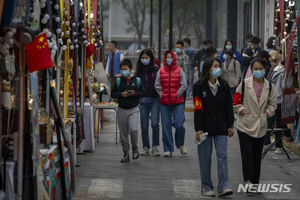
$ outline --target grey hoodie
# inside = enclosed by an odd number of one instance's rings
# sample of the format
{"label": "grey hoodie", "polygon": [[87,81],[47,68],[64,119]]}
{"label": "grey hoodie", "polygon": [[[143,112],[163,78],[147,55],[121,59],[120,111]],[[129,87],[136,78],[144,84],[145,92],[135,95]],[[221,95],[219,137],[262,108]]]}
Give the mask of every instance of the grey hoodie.
{"label": "grey hoodie", "polygon": [[274,71],[274,74],[271,80],[272,84],[273,83],[275,87],[275,89],[277,100],[277,104],[281,104],[282,100],[282,92],[283,86],[282,88],[283,83],[284,69],[285,68],[282,68],[276,71]]}

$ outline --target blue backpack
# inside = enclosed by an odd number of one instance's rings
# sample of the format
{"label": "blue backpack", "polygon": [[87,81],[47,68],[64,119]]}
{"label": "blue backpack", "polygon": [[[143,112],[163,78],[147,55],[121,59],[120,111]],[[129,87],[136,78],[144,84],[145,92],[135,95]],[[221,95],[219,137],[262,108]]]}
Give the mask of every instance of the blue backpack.
{"label": "blue backpack", "polygon": [[[137,92],[139,92],[139,88],[141,83],[141,79],[138,77],[136,77],[137,88]],[[118,91],[119,91],[120,84],[121,80],[120,78],[117,78],[116,82]]]}

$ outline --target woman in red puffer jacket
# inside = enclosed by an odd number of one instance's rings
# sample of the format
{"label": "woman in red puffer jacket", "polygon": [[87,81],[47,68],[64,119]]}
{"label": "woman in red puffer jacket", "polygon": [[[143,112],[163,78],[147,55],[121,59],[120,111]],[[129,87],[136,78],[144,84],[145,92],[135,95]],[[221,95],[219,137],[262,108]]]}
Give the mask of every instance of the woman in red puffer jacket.
{"label": "woman in red puffer jacket", "polygon": [[175,144],[178,149],[179,147],[182,154],[186,154],[188,152],[184,146],[185,129],[183,125],[185,120],[184,107],[184,101],[183,94],[187,88],[186,78],[182,69],[177,66],[177,61],[175,53],[169,50],[165,52],[163,66],[157,74],[155,83],[155,87],[160,97],[160,103],[162,126],[163,135],[164,157],[171,157],[174,150],[174,146],[172,132],[172,126],[176,129],[175,136]]}

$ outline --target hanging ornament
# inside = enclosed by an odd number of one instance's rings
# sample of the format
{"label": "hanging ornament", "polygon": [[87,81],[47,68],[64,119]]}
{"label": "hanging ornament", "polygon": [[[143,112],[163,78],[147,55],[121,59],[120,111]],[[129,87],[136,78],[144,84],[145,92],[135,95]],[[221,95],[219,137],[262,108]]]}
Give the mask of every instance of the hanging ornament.
{"label": "hanging ornament", "polygon": [[52,50],[57,51],[57,46],[55,44],[52,49]]}
{"label": "hanging ornament", "polygon": [[47,21],[44,17],[41,21],[42,24],[47,24]]}
{"label": "hanging ornament", "polygon": [[49,31],[46,33],[48,38],[50,38],[52,35],[53,34]]}

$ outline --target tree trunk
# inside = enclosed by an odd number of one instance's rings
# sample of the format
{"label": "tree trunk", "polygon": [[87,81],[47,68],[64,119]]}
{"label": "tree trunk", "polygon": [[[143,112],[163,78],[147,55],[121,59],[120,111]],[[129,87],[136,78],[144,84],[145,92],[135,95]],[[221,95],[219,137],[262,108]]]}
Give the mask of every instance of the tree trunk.
{"label": "tree trunk", "polygon": [[202,33],[200,25],[199,27],[196,27],[194,28],[195,34],[197,37],[197,48],[199,48],[202,42],[202,34],[200,33]]}
{"label": "tree trunk", "polygon": [[141,50],[142,40],[142,32],[138,32],[137,36],[138,34],[138,49]]}

